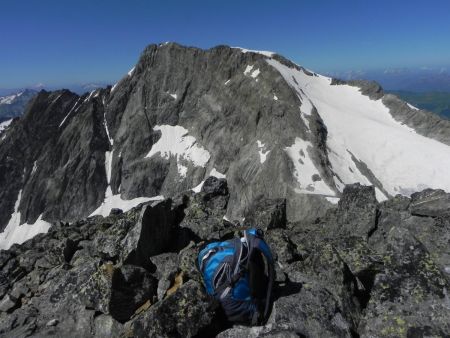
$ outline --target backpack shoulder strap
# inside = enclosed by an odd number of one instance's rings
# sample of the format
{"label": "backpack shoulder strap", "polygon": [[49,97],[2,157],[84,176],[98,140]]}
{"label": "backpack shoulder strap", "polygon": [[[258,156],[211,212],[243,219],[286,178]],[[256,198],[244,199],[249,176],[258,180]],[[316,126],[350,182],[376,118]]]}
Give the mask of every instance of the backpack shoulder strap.
{"label": "backpack shoulder strap", "polygon": [[228,294],[234,286],[244,274],[245,272],[244,268],[241,263],[244,255],[246,255],[247,249],[244,243],[238,238],[234,238],[231,242],[234,247],[234,252],[233,259],[231,264],[232,272],[227,282],[221,285],[215,289],[215,293],[216,297],[221,299],[227,296]]}
{"label": "backpack shoulder strap", "polygon": [[267,318],[270,309],[270,305],[272,296],[272,292],[275,276],[274,264],[273,257],[271,251],[269,247],[262,237],[263,235],[261,230],[255,229],[251,229],[244,232],[245,238],[248,244],[249,256],[255,248],[259,250],[262,253],[266,260],[268,268],[268,278],[267,291],[265,300],[265,304],[263,316],[264,320]]}

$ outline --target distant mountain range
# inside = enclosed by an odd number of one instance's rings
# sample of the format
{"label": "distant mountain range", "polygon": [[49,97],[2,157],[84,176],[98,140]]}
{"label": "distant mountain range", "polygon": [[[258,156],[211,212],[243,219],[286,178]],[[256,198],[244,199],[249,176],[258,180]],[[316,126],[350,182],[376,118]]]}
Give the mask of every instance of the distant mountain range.
{"label": "distant mountain range", "polygon": [[6,96],[0,96],[0,123],[22,115],[29,100],[37,94],[37,90],[26,89]]}
{"label": "distant mountain range", "polygon": [[450,120],[450,93],[442,92],[428,92],[420,93],[422,92],[399,91],[390,91],[390,93],[394,94],[418,108],[436,113]]}
{"label": "distant mountain range", "polygon": [[393,68],[376,70],[360,71],[350,70],[352,71],[330,72],[327,75],[345,80],[355,80],[362,79],[375,81],[381,84],[385,90],[392,91],[427,92],[450,92],[450,71],[447,67],[436,68],[423,67],[419,68]]}

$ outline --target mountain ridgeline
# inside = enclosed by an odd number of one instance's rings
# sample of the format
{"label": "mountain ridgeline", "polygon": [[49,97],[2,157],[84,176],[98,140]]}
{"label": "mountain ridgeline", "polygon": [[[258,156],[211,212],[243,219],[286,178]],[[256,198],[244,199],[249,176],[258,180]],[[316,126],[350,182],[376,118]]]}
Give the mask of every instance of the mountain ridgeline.
{"label": "mountain ridgeline", "polygon": [[[450,250],[450,122],[414,107],[381,89],[376,83],[360,81],[345,82],[321,76],[275,54],[220,46],[205,51],[171,43],[147,46],[135,67],[114,86],[95,90],[80,96],[66,90],[38,93],[27,106],[24,116],[0,128],[0,253],[0,337],[231,337],[448,337],[450,330]],[[232,239],[241,228],[228,220],[239,220],[244,227],[260,227],[273,253],[276,272],[270,316],[264,326],[250,327],[228,323],[216,301],[206,295],[195,261],[205,242]]]}
{"label": "mountain ridgeline", "polygon": [[0,228],[11,234],[19,225],[58,221],[74,221],[93,214],[108,215],[112,207],[127,210],[144,201],[161,199],[189,189],[199,190],[207,176],[226,177],[231,194],[226,215],[231,219],[242,219],[252,208],[252,204],[262,198],[287,198],[287,216],[289,220],[314,219],[339,200],[345,184],[357,182],[375,186],[378,201],[382,201],[399,193],[406,195],[428,187],[450,191],[450,179],[446,173],[450,163],[450,122],[415,109],[392,95],[385,95],[377,84],[366,82],[344,82],[324,77],[298,66],[275,53],[251,51],[223,46],[205,50],[170,43],[148,46],[133,69],[113,87],[98,89],[80,96],[65,90],[51,92],[41,91],[30,103],[22,119],[16,120],[0,135]]}

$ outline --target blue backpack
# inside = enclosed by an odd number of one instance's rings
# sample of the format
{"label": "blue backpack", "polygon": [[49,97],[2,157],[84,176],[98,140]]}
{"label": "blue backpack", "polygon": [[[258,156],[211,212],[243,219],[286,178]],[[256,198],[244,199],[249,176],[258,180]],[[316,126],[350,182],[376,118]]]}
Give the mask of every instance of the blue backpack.
{"label": "blue backpack", "polygon": [[269,312],[274,278],[274,271],[273,258],[269,247],[263,239],[263,232],[258,229],[245,230],[243,238],[235,238],[227,241],[210,243],[199,252],[197,263],[204,281],[207,293],[219,301],[229,321],[254,325],[262,323],[266,320]]}

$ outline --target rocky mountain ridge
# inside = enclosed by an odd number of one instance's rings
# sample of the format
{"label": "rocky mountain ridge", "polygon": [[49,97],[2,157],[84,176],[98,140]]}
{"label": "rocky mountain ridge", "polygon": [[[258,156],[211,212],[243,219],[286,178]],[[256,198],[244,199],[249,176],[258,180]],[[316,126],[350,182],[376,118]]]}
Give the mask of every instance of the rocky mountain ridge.
{"label": "rocky mountain ridge", "polygon": [[380,204],[376,201],[374,188],[357,184],[346,186],[338,205],[329,209],[325,216],[310,222],[287,222],[286,217],[286,200],[259,200],[244,225],[264,228],[266,240],[274,252],[277,276],[270,318],[264,326],[248,327],[228,324],[216,303],[206,295],[195,262],[199,247],[205,241],[232,238],[237,230],[234,225],[223,219],[231,195],[226,180],[209,177],[198,194],[188,191],[171,199],[143,204],[124,213],[114,208],[108,217],[96,216],[70,224],[60,222],[52,226],[47,234],[40,234],[25,243],[0,252],[0,334],[4,337],[43,337],[54,336],[93,337],[244,337],[447,337],[450,332],[450,301],[449,294],[450,255],[448,249],[450,238],[450,194],[437,190],[427,190],[412,195],[411,199],[399,195]]}
{"label": "rocky mountain ridge", "polygon": [[114,207],[126,210],[143,202],[170,197],[190,188],[199,191],[205,179],[210,176],[227,179],[231,193],[226,215],[230,219],[242,218],[254,208],[253,204],[262,199],[287,198],[287,217],[290,221],[314,219],[321,216],[338,201],[346,184],[357,182],[376,187],[377,198],[381,201],[400,193],[407,195],[428,187],[450,191],[450,181],[446,175],[450,159],[450,122],[442,120],[431,121],[424,113],[389,95],[385,95],[379,86],[365,82],[341,82],[318,75],[297,65],[274,53],[263,53],[221,46],[206,50],[169,43],[149,46],[144,50],[137,65],[116,85],[80,96],[65,90],[50,92],[41,91],[31,102],[23,118],[13,121],[0,138],[0,211],[1,247],[6,248],[13,243],[24,241],[34,234],[47,231],[52,221],[74,222],[86,216],[97,214],[107,216]]}

